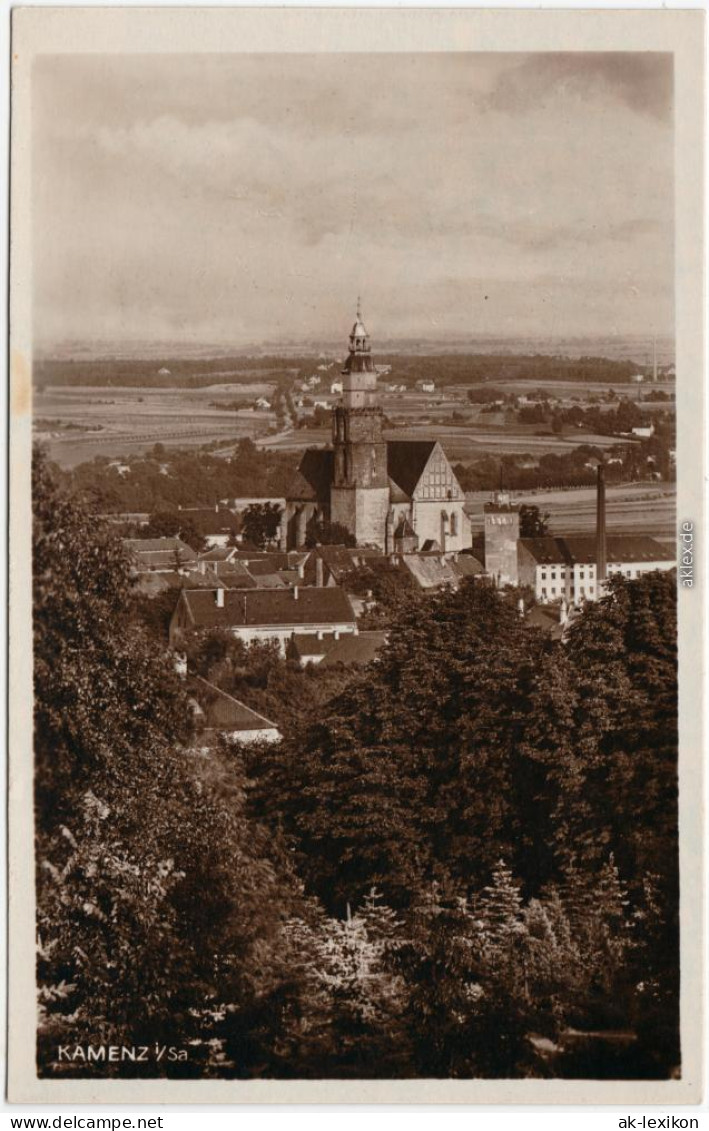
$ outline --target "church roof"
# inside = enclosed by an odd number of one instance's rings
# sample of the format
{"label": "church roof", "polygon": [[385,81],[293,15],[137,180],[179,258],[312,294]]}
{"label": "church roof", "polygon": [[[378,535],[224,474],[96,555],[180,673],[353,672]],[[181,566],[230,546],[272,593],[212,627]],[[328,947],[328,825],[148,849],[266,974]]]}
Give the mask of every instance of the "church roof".
{"label": "church roof", "polygon": [[329,503],[330,487],[333,479],[334,461],[334,454],[332,449],[307,449],[304,453],[300,463],[299,468],[288,492],[290,498],[294,500],[317,500],[326,504]]}
{"label": "church roof", "polygon": [[404,514],[402,514],[394,535],[396,538],[400,538],[414,536],[415,538],[415,532],[408,519]]}
{"label": "church roof", "polygon": [[391,477],[389,479],[390,499],[391,503],[410,502],[410,496],[405,493]]}
{"label": "church roof", "polygon": [[352,373],[361,373],[363,372],[375,374],[376,372],[374,362],[370,354],[357,352],[350,352],[346,360],[342,370],[343,374]]}
{"label": "church roof", "polygon": [[405,494],[410,499],[423,473],[432,452],[436,444],[435,440],[429,441],[391,441],[387,443],[388,475]]}
{"label": "church roof", "polygon": [[[388,476],[392,502],[409,502],[436,445],[436,440],[417,441],[388,441],[387,446]],[[332,449],[306,449],[288,493],[289,499],[296,501],[316,501],[328,505],[334,470],[334,453]]]}

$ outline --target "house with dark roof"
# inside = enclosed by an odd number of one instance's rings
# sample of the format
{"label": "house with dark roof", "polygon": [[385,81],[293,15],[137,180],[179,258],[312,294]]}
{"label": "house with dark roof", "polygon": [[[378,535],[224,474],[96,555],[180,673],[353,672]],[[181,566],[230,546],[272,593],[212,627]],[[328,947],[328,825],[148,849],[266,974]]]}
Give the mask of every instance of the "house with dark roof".
{"label": "house with dark roof", "polygon": [[123,545],[131,560],[135,573],[155,572],[173,572],[179,569],[196,569],[198,561],[198,556],[193,549],[178,537],[163,537],[144,539],[123,539]]}
{"label": "house with dark roof", "polygon": [[196,742],[205,746],[214,745],[221,738],[240,745],[247,745],[257,742],[273,743],[280,741],[282,737],[277,725],[207,680],[197,676],[189,677],[187,689],[194,722]]}
{"label": "house with dark roof", "polygon": [[556,643],[564,641],[567,628],[573,621],[575,614],[573,610],[569,614],[565,601],[560,602],[534,605],[525,613],[525,622],[531,627],[538,628]]}
{"label": "house with dark roof", "polygon": [[[305,576],[305,565],[310,555],[310,551],[238,551],[232,553],[228,566],[245,571],[257,588],[291,588],[298,585],[316,584],[315,580],[310,582]],[[220,567],[219,574],[224,577],[226,567]]]}
{"label": "house with dark roof", "polygon": [[372,357],[367,333],[359,310],[350,337],[349,354],[343,369],[343,399],[332,408],[333,447],[305,451],[287,498],[282,531],[283,546],[302,546],[305,542],[307,526],[312,519],[342,525],[356,538],[358,546],[373,546],[385,552],[420,549],[425,545],[441,552],[459,551],[471,545],[471,526],[465,510],[465,496],[441,445],[435,439],[386,441],[383,434],[384,418],[377,397],[377,373]]}
{"label": "house with dark roof", "polygon": [[[593,534],[580,536],[520,538],[518,542],[518,566],[519,584],[532,588],[538,601],[544,602],[564,599],[567,603],[576,604],[584,600],[595,600],[601,594],[602,588],[597,575],[597,540]],[[606,535],[606,577],[618,573],[631,580],[647,572],[670,569],[676,566],[675,557],[669,555],[666,548],[652,537],[633,534],[611,534]]]}
{"label": "house with dark roof", "polygon": [[372,663],[387,640],[386,631],[361,631],[356,634],[327,633],[307,634],[294,633],[287,647],[287,657],[297,660],[303,668],[309,663],[326,667],[341,664],[355,666],[361,666]]}
{"label": "house with dark roof", "polygon": [[354,610],[346,593],[341,588],[294,587],[290,589],[182,590],[170,623],[169,638],[172,648],[178,647],[187,634],[205,629],[220,628],[230,632],[247,643],[257,640],[276,641],[284,654],[292,633],[357,633],[357,625]]}
{"label": "house with dark roof", "polygon": [[178,572],[156,571],[138,573],[135,579],[135,591],[141,595],[151,599],[165,593],[173,591],[176,603],[181,589],[201,589],[230,588],[224,579],[214,577],[208,577],[196,570],[188,571],[182,570]]}
{"label": "house with dark roof", "polygon": [[320,666],[331,667],[342,664],[348,666],[365,666],[375,661],[387,640],[387,633],[383,631],[370,630],[360,632],[355,635],[341,635],[326,653]]}
{"label": "house with dark roof", "polygon": [[445,554],[435,551],[404,553],[400,555],[394,555],[394,560],[411,575],[421,589],[425,591],[446,588],[458,588],[463,577],[476,576],[483,572],[481,564],[472,555],[456,554]]}
{"label": "house with dark roof", "polygon": [[217,503],[214,507],[182,507],[178,508],[181,514],[185,516],[206,541],[208,547],[226,547],[230,539],[236,532],[239,520],[233,511]]}
{"label": "house with dark roof", "polygon": [[364,547],[350,547],[342,545],[318,545],[308,555],[304,564],[303,573],[305,584],[323,586],[345,585],[349,574],[356,570],[364,568],[373,561],[385,560],[380,550]]}
{"label": "house with dark roof", "polygon": [[232,559],[236,552],[236,548],[228,546],[216,546],[208,549],[202,552],[198,555],[199,569],[203,572],[208,568],[213,568],[222,563],[228,562]]}
{"label": "house with dark roof", "polygon": [[585,601],[598,599],[604,595],[608,578],[615,574],[633,580],[648,572],[672,569],[676,566],[675,549],[647,535],[608,532],[606,526],[606,501],[605,464],[597,462],[596,531],[588,535],[520,537],[520,508],[506,491],[497,491],[484,509],[484,542],[481,550],[474,541],[475,552],[483,552],[486,574],[500,587],[521,585],[531,588],[538,602],[564,602],[567,607],[577,606]]}

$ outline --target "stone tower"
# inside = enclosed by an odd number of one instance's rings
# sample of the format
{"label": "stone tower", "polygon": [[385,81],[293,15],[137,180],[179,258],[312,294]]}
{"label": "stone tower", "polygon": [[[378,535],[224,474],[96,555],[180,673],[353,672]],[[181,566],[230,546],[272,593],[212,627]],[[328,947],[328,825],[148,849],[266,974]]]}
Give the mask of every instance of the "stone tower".
{"label": "stone tower", "polygon": [[486,504],[484,510],[485,554],[485,570],[498,586],[517,585],[519,576],[518,567],[518,544],[520,533],[519,507],[511,503],[509,493],[497,491],[491,502]]}
{"label": "stone tower", "polygon": [[387,446],[382,434],[383,414],[377,402],[376,375],[367,332],[362,320],[359,300],[356,319],[349,340],[349,353],[343,371],[343,402],[333,410],[333,442],[334,456],[333,479],[330,496],[330,521],[345,526],[355,537],[359,545],[374,545],[385,550],[387,519],[390,495],[387,467]]}

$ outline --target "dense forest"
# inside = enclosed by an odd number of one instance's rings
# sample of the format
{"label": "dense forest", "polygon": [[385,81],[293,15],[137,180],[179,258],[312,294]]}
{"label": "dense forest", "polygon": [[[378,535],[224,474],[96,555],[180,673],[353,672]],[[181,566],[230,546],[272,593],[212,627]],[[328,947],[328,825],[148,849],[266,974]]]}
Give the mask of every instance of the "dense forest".
{"label": "dense forest", "polygon": [[[515,593],[501,594],[479,579],[432,598],[402,593],[392,605],[389,641],[377,662],[359,673],[297,674],[284,661],[222,641],[196,640],[191,664],[236,690],[270,696],[285,735],[280,746],[202,752],[193,740],[188,700],[166,648],[142,625],[121,544],[39,455],[34,470],[35,717],[39,1023],[38,1068],[41,1075],[263,1078],[517,1077],[666,1078],[678,1071],[677,715],[675,581],[669,573],[613,582],[607,597],[582,611],[563,646],[519,620]],[[107,1063],[57,1060],[57,1046],[170,1046],[175,1058]],[[310,698],[288,711],[311,679]]]}

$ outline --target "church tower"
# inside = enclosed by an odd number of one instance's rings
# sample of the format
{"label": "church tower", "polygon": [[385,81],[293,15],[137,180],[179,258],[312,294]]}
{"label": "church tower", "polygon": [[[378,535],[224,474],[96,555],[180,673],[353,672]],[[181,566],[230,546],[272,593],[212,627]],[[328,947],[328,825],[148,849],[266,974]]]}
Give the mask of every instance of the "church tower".
{"label": "church tower", "polygon": [[507,492],[500,490],[495,493],[492,501],[484,506],[485,558],[485,569],[499,587],[510,585],[516,586],[519,582],[518,559],[518,545],[520,534],[520,507],[512,503]]}
{"label": "church tower", "polygon": [[356,320],[349,337],[349,353],[343,371],[343,402],[333,409],[333,441],[334,457],[333,478],[330,496],[330,521],[345,526],[355,537],[359,545],[371,544],[385,550],[386,528],[390,494],[387,467],[387,445],[383,437],[383,413],[377,402],[376,382],[377,378],[367,331],[364,325],[358,300]]}

